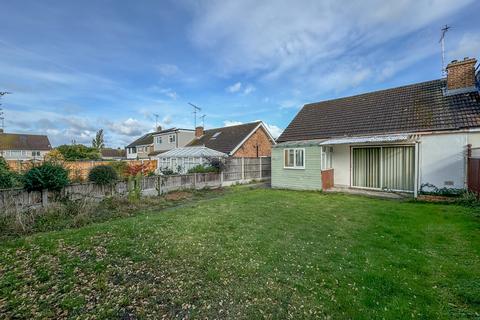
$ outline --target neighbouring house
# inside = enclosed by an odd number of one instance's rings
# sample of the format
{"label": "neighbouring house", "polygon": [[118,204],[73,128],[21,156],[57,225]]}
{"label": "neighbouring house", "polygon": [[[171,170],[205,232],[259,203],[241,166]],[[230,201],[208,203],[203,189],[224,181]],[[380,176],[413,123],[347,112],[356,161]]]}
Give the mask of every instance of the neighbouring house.
{"label": "neighbouring house", "polygon": [[226,158],[227,154],[201,146],[197,146],[193,147],[181,147],[170,150],[157,156],[158,171],[172,170],[174,172],[182,174],[187,173],[191,169],[199,165],[205,166],[208,165],[211,159],[219,159]]}
{"label": "neighbouring house", "polygon": [[127,159],[131,160],[138,159],[148,159],[151,152],[153,152],[153,133],[147,133],[125,147]]}
{"label": "neighbouring house", "polygon": [[158,127],[156,132],[147,133],[130,144],[126,146],[127,159],[148,159],[156,156],[161,153],[175,148],[184,146],[194,138],[194,130],[190,129],[171,128],[164,130],[160,127]]}
{"label": "neighbouring house", "polygon": [[118,148],[119,149],[109,148],[102,148],[100,151],[101,154],[101,158],[104,160],[121,160],[126,159],[126,151],[127,150]]}
{"label": "neighbouring house", "polygon": [[0,128],[0,156],[7,160],[19,160],[23,161],[34,160],[43,160],[45,156],[52,148],[48,137],[44,135],[20,134],[6,133]]}
{"label": "neighbouring house", "polygon": [[270,133],[262,121],[255,122],[206,130],[202,127],[197,127],[195,131],[195,138],[186,146],[191,147],[205,147],[226,154],[231,157],[270,157],[272,148],[275,144],[275,140]]}
{"label": "neighbouring house", "polygon": [[478,77],[475,70],[476,60],[466,58],[461,61],[453,61],[448,65],[446,78],[305,105],[277,140],[277,144],[272,151],[272,186],[276,188],[308,189],[319,190],[334,187],[407,192],[416,195],[421,189],[432,185],[438,188],[465,189],[467,176],[466,157],[468,145],[480,148],[480,99]]}

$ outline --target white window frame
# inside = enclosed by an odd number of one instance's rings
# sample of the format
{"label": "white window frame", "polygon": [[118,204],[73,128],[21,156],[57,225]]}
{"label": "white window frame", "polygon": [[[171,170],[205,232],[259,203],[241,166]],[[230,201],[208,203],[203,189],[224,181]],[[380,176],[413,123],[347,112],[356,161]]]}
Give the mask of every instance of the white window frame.
{"label": "white window frame", "polygon": [[169,135],[169,141],[170,143],[174,143],[176,142],[176,138],[175,134],[171,134],[173,135]]}
{"label": "white window frame", "polygon": [[333,169],[333,147],[331,146],[321,146],[321,170],[328,170]]}
{"label": "white window frame", "polygon": [[158,144],[162,144],[162,136],[157,136],[156,139],[156,143]]}
{"label": "white window frame", "polygon": [[[283,163],[284,169],[288,169],[301,170],[305,169],[306,159],[306,153],[305,148],[287,148],[283,149]],[[289,153],[292,149],[294,153],[293,166],[286,166],[285,156],[288,150]],[[303,166],[298,166],[296,165],[297,161],[296,162],[297,154],[296,150],[302,150],[303,156]]]}

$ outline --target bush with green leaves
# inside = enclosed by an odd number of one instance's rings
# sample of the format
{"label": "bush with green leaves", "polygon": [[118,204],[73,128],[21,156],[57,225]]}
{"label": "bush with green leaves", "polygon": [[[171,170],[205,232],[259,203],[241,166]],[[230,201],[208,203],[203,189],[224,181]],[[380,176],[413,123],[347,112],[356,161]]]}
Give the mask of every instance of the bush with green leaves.
{"label": "bush with green leaves", "polygon": [[218,169],[212,166],[208,165],[206,166],[202,165],[198,165],[188,170],[188,173],[205,173],[218,172]]}
{"label": "bush with green leaves", "polygon": [[89,160],[100,160],[101,158],[100,152],[97,148],[89,147],[79,144],[73,145],[62,145],[56,148],[66,161]]}
{"label": "bush with green leaves", "polygon": [[27,171],[23,177],[23,181],[24,187],[27,191],[40,191],[44,190],[59,191],[63,188],[69,183],[68,172],[65,168],[58,164],[50,162],[46,162],[41,165],[34,167]]}
{"label": "bush with green leaves", "polygon": [[117,174],[120,179],[126,179],[128,176],[127,172],[129,167],[128,162],[124,161],[111,161],[113,162],[109,163],[109,166],[113,167]]}
{"label": "bush with green leaves", "polygon": [[88,177],[89,181],[93,182],[99,185],[110,185],[117,181],[118,180],[118,176],[117,172],[112,166],[108,165],[100,165],[91,169],[91,170]]}
{"label": "bush with green leaves", "polygon": [[6,189],[14,187],[16,184],[15,174],[10,170],[7,163],[3,157],[0,157],[0,189]]}

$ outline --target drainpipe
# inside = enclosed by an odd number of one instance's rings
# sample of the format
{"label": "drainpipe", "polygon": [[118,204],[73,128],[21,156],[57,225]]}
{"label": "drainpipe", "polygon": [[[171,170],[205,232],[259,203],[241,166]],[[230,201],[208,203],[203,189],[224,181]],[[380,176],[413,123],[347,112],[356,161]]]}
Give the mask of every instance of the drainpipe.
{"label": "drainpipe", "polygon": [[414,198],[416,198],[418,197],[418,193],[419,175],[419,141],[415,141],[415,158],[414,177]]}

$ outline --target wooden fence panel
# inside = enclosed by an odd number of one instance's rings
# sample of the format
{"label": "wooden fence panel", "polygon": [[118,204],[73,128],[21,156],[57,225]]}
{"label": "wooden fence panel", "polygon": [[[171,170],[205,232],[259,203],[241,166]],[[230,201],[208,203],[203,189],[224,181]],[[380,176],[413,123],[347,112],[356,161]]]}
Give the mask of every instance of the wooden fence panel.
{"label": "wooden fence panel", "polygon": [[468,190],[477,194],[480,194],[480,159],[478,158],[468,158],[468,165],[467,180]]}
{"label": "wooden fence panel", "polygon": [[[167,176],[148,176],[144,177],[138,182],[141,192],[149,195],[169,192],[184,189],[199,189],[207,187],[212,188],[220,187],[224,185],[228,185],[234,182],[246,182],[255,179],[268,179],[270,176],[270,158],[233,158],[227,160],[224,172],[220,173],[203,173]],[[113,185],[109,186],[102,186],[91,183],[77,183],[68,185],[59,193],[51,192],[47,193],[37,192],[28,192],[22,189],[18,189],[0,190],[0,215],[5,214],[23,212],[31,208],[37,208],[47,204],[45,201],[52,203],[62,198],[73,200],[87,199],[91,201],[99,201],[104,198],[115,195],[121,196],[125,196],[137,181],[134,180],[129,182],[125,181],[119,181]]]}

